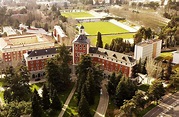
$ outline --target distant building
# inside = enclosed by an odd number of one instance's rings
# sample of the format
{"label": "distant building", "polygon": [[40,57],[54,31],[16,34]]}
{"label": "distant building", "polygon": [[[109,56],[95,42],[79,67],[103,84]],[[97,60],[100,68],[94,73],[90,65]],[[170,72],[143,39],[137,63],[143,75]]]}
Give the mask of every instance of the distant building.
{"label": "distant building", "polygon": [[154,40],[149,40],[142,42],[139,43],[135,45],[134,55],[134,59],[138,60],[141,59],[142,61],[145,60],[146,56],[148,58],[155,58],[159,56],[161,52],[161,48],[162,40],[156,39],[152,39]]}
{"label": "distant building", "polygon": [[10,65],[15,66],[18,64],[16,63],[22,62],[23,56],[23,54],[27,52],[28,51],[36,50],[37,49],[49,48],[54,47],[54,42],[51,38],[51,37],[44,35],[39,35],[33,34],[31,35],[26,35],[16,36],[6,37],[0,38],[0,60],[1,58],[5,65],[5,66]]}
{"label": "distant building", "polygon": [[23,24],[20,24],[19,26],[20,30],[25,31],[26,34],[42,34],[46,35],[49,33],[47,32],[42,28],[38,28],[30,26],[32,27],[28,28],[29,27]]}
{"label": "distant building", "polygon": [[177,51],[173,53],[173,63],[175,64],[179,64],[179,51]]}
{"label": "distant building", "polygon": [[3,33],[6,33],[8,37],[9,36],[13,36],[17,35],[16,31],[13,29],[11,28],[13,27],[7,26],[5,27],[3,27]]}
{"label": "distant building", "polygon": [[60,26],[54,26],[53,36],[56,41],[62,44],[63,43],[65,43],[63,42],[69,38],[67,36]]}

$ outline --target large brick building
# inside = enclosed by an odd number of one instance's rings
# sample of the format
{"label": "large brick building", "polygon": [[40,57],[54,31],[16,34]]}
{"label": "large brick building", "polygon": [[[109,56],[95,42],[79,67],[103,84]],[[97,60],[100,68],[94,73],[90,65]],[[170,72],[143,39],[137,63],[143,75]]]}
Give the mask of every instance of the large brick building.
{"label": "large brick building", "polygon": [[13,36],[0,38],[0,58],[3,63],[4,66],[10,65],[15,66],[17,65],[17,63],[21,62],[23,58],[23,54],[29,51],[45,48],[50,48],[54,47],[54,42],[55,41],[51,40],[51,37],[44,35],[38,35],[33,34],[29,35]]}
{"label": "large brick building", "polygon": [[[99,64],[101,67],[103,69],[110,72],[117,72],[121,71],[124,74],[129,77],[131,76],[131,72],[132,68],[136,63],[136,60],[134,59],[130,56],[120,53],[108,50],[101,48],[94,47],[90,47],[90,42],[85,34],[85,31],[83,26],[81,26],[79,30],[79,35],[76,37],[72,43],[72,47],[68,47],[71,52],[72,58],[72,63],[74,66],[78,64],[80,60],[80,56],[83,55],[89,54],[91,56],[93,64]],[[32,74],[32,77],[39,77],[43,76],[45,72],[44,71],[45,61],[49,58],[51,58],[55,56],[57,51],[56,52],[56,48],[48,48],[50,49],[46,49],[36,50],[32,51],[25,54],[24,55],[24,59],[25,57],[26,64],[29,70]]]}

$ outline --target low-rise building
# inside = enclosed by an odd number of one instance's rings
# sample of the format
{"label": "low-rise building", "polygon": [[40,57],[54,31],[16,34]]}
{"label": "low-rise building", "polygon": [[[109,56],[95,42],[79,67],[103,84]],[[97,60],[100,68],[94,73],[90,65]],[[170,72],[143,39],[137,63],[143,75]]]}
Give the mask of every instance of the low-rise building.
{"label": "low-rise building", "polygon": [[138,60],[141,59],[142,61],[146,59],[144,58],[155,58],[159,56],[161,52],[161,48],[162,40],[156,39],[152,39],[154,40],[147,40],[139,43],[135,45],[134,55],[134,59]]}
{"label": "low-rise building", "polygon": [[179,51],[177,51],[173,53],[173,62],[171,63],[178,64],[179,64]]}
{"label": "low-rise building", "polygon": [[63,43],[65,43],[63,42],[69,38],[67,36],[60,26],[54,26],[53,36],[56,41],[62,44]]}
{"label": "low-rise building", "polygon": [[11,27],[9,26],[5,26],[7,27],[3,27],[3,33],[6,33],[8,37],[9,36],[13,36],[17,35],[16,31]]}

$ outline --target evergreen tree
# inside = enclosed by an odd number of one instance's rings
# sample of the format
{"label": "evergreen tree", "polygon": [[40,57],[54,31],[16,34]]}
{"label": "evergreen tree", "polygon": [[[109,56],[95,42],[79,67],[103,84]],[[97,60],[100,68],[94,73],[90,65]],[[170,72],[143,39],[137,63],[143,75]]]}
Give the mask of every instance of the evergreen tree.
{"label": "evergreen tree", "polygon": [[141,71],[142,66],[142,62],[140,57],[138,64],[137,62],[137,73],[141,73],[142,69]]}
{"label": "evergreen tree", "polygon": [[93,105],[94,104],[95,96],[95,85],[93,76],[91,71],[90,70],[87,77],[87,81],[85,82],[86,86],[86,90],[89,94],[86,98],[89,104],[89,105]]}
{"label": "evergreen tree", "polygon": [[108,43],[106,43],[104,48],[108,50],[110,49],[110,47]]}
{"label": "evergreen tree", "polygon": [[89,105],[84,95],[82,94],[79,104],[78,109],[78,113],[80,117],[92,117],[91,113],[90,112]]}
{"label": "evergreen tree", "polygon": [[97,37],[96,47],[104,48],[103,47],[102,37],[100,32],[98,32]]}
{"label": "evergreen tree", "polygon": [[43,109],[47,110],[47,108],[48,110],[50,106],[50,102],[49,93],[47,89],[45,84],[44,85],[43,87],[42,91],[43,89],[42,95],[42,99]]}
{"label": "evergreen tree", "polygon": [[42,109],[38,100],[38,94],[34,93],[33,95],[32,102],[32,112],[31,116],[34,117],[42,117]]}
{"label": "evergreen tree", "polygon": [[54,89],[52,99],[51,108],[57,110],[61,110],[62,109],[62,105],[60,100],[57,94],[57,91],[55,90]]}
{"label": "evergreen tree", "polygon": [[135,78],[139,75],[137,75],[138,71],[137,67],[139,66],[137,64],[132,67],[131,78]]}
{"label": "evergreen tree", "polygon": [[113,72],[112,77],[111,75],[109,80],[107,89],[109,94],[114,95],[115,94],[116,86],[115,88],[116,80],[115,72]]}
{"label": "evergreen tree", "polygon": [[171,66],[172,60],[169,60],[168,62],[165,78],[166,76],[166,80],[169,80],[172,72],[172,64]]}
{"label": "evergreen tree", "polygon": [[130,100],[132,97],[133,96],[135,95],[135,92],[137,89],[136,85],[133,83],[131,79],[127,78],[126,78],[123,76],[116,89],[115,102],[115,104],[119,107],[123,104],[124,100]]}
{"label": "evergreen tree", "polygon": [[142,66],[141,71],[142,74],[147,74],[146,66],[147,58],[145,58],[145,59]]}
{"label": "evergreen tree", "polygon": [[48,25],[49,24],[45,23],[44,28],[44,30],[48,32]]}

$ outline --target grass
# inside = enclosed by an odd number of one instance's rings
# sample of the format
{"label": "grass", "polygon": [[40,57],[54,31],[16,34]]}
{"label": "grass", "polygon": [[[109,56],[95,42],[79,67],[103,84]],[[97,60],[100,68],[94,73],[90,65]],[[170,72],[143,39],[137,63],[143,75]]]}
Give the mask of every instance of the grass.
{"label": "grass", "polygon": [[42,87],[44,83],[35,83],[37,84],[32,84],[31,87],[30,86],[32,93],[35,89],[38,90]]}
{"label": "grass", "polygon": [[138,113],[138,117],[143,117],[146,113],[158,105],[154,104],[151,104],[151,105],[141,111],[139,115]]}
{"label": "grass", "polygon": [[162,58],[167,60],[172,59],[172,52],[164,52],[160,54],[160,58],[161,56]]}
{"label": "grass", "polygon": [[77,18],[90,17],[94,17],[94,16],[86,12],[63,12],[62,15],[66,17]]}
{"label": "grass", "polygon": [[59,95],[59,97],[62,103],[62,105],[66,103],[65,102],[68,97],[68,96],[70,93],[74,85],[74,82],[70,84],[69,89],[63,92]]}
{"label": "grass", "polygon": [[116,26],[116,25],[109,22],[104,22],[101,21],[97,22],[85,22],[81,24],[85,27],[85,31],[90,35],[97,35],[98,32],[101,32],[101,34],[117,33],[123,33],[128,32],[128,31],[120,27]]}
{"label": "grass", "polygon": [[[77,116],[78,115],[77,108],[78,110],[77,105],[77,97],[76,99],[77,95],[76,93],[75,93],[72,98],[69,104],[69,106],[68,106],[66,111],[65,112],[63,117],[68,117],[74,115],[72,116]],[[94,115],[98,105],[100,97],[99,93],[98,95],[95,96],[95,104],[91,106],[90,107],[90,111],[93,117],[93,115]]]}
{"label": "grass", "polygon": [[143,91],[146,92],[148,91],[149,87],[149,85],[143,84],[139,86],[138,89]]}
{"label": "grass", "polygon": [[[107,43],[110,44],[112,40],[112,39],[119,38],[128,39],[132,39],[132,40],[129,40],[130,43],[132,41],[133,42],[133,36],[135,33],[127,33],[129,34],[125,34],[113,35],[102,35],[103,46],[104,45]],[[97,36],[88,36],[89,40],[90,38],[91,43],[94,47],[95,44],[96,46]]]}

